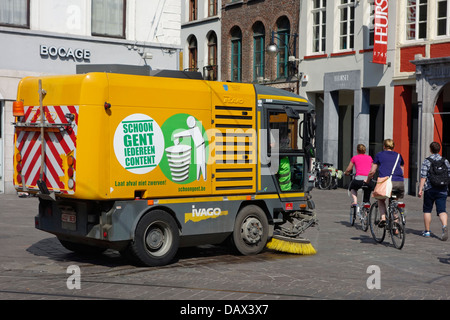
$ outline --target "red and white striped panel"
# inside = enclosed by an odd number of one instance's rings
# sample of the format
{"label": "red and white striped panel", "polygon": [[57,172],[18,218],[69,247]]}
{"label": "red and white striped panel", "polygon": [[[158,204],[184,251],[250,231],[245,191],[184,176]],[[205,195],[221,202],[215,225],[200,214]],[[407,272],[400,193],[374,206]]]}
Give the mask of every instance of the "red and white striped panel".
{"label": "red and white striped panel", "polygon": [[[51,132],[47,130],[44,134],[45,140],[45,163],[43,175],[48,189],[55,192],[59,192],[69,194],[73,194],[76,189],[70,190],[64,183],[62,177],[66,175],[63,169],[63,161],[60,155],[66,155],[72,152],[75,160],[73,165],[74,173],[73,179],[75,182],[76,174],[76,138],[78,123],[78,106],[44,106],[45,122],[54,124],[69,123],[65,115],[73,113],[74,117],[71,128],[56,132]],[[17,130],[16,148],[20,151],[22,158],[22,167],[23,183],[29,190],[39,190],[37,183],[40,177],[41,157],[41,147],[40,130]],[[39,106],[29,106],[25,108],[25,123],[40,123],[40,110]]]}

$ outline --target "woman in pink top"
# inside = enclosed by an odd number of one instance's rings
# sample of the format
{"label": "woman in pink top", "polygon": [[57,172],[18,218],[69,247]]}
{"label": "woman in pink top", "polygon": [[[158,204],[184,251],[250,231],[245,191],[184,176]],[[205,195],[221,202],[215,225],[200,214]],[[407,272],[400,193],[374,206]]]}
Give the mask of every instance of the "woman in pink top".
{"label": "woman in pink top", "polygon": [[[354,165],[355,167],[355,177],[350,184],[350,188],[353,200],[353,205],[357,205],[357,191],[365,185],[364,180],[366,180],[371,168],[373,160],[370,155],[366,155],[366,147],[362,144],[357,144],[357,155],[352,158],[346,170],[345,169],[345,174],[348,175],[352,172]],[[372,186],[370,184],[368,188],[363,188],[364,193],[363,198],[363,202],[370,202],[370,194],[372,190]]]}

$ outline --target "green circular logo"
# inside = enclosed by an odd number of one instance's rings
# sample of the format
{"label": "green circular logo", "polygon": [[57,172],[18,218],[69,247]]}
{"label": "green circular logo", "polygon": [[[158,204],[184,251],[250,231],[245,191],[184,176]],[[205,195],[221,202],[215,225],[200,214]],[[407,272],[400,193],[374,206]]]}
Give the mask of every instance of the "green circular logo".
{"label": "green circular logo", "polygon": [[179,184],[185,184],[202,179],[206,182],[207,176],[207,158],[209,146],[208,139],[206,139],[205,130],[201,122],[197,120],[194,116],[187,114],[176,114],[165,121],[161,128],[164,133],[164,142],[165,148],[163,156],[160,162],[159,167],[167,178],[172,181]]}

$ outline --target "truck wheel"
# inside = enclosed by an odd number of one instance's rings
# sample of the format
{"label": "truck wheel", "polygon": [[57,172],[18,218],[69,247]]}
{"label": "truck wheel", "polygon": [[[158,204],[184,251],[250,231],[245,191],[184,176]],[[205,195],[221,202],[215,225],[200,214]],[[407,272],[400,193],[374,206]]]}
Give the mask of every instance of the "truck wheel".
{"label": "truck wheel", "polygon": [[246,255],[258,254],[263,250],[267,242],[269,226],[267,218],[263,210],[259,207],[255,205],[248,205],[240,210],[236,218],[232,239],[235,247],[241,254]]}
{"label": "truck wheel", "polygon": [[159,210],[155,210],[143,216],[136,228],[134,241],[130,245],[131,252],[140,264],[147,266],[160,266],[165,265],[171,262],[177,252],[179,245],[179,229],[173,217],[165,211]]}

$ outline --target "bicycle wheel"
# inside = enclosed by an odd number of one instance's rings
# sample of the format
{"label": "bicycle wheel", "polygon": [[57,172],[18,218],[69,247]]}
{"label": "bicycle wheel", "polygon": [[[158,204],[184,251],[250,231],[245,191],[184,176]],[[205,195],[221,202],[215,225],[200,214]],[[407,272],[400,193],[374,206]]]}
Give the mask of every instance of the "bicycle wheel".
{"label": "bicycle wheel", "polygon": [[331,184],[331,175],[329,170],[327,170],[321,172],[319,178],[319,188],[323,190],[325,189],[329,189],[329,188]]}
{"label": "bicycle wheel", "polygon": [[351,206],[350,209],[350,222],[351,226],[353,226],[355,222],[356,218],[356,206]]}
{"label": "bicycle wheel", "polygon": [[378,225],[380,221],[381,216],[378,209],[378,203],[374,202],[371,207],[370,209],[369,216],[369,222],[371,233],[373,238],[376,242],[380,243],[384,240],[386,231],[384,227],[380,228]]}
{"label": "bicycle wheel", "polygon": [[397,217],[397,219],[392,221],[390,231],[391,237],[394,247],[401,250],[405,242],[405,233],[404,229],[403,224],[401,221],[400,213],[397,208],[394,208],[394,212],[392,214],[391,218],[394,219]]}
{"label": "bicycle wheel", "polygon": [[360,223],[361,221],[361,226],[362,230],[366,232],[368,230],[369,224],[368,219],[369,213],[369,209],[362,206],[361,211],[361,218]]}

